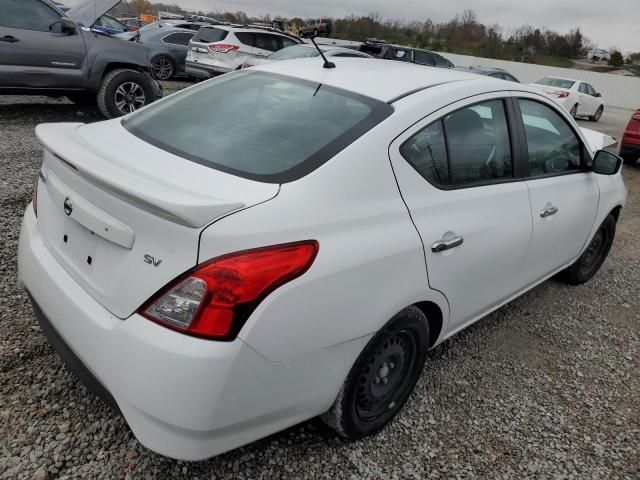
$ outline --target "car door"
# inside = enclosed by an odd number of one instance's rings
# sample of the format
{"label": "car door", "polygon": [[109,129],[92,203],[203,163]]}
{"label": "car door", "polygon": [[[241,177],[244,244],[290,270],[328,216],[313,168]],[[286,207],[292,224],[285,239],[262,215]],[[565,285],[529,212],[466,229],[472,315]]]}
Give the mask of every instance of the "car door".
{"label": "car door", "polygon": [[586,84],[587,90],[587,92],[590,98],[592,105],[592,114],[590,115],[595,115],[595,114],[602,104],[602,100],[601,99],[598,95],[595,89],[590,84]]}
{"label": "car door", "polygon": [[514,123],[514,115],[509,98],[503,98],[504,93],[477,96],[454,104],[427,117],[398,137],[390,147],[390,157],[400,190],[424,246],[429,285],[446,296],[450,306],[450,324],[453,329],[459,329],[492,308],[506,301],[524,286],[521,269],[526,256],[531,233],[531,212],[527,187],[523,181],[518,181],[517,168],[518,149],[510,132],[509,122]]}
{"label": "car door", "polygon": [[188,49],[189,42],[196,32],[174,32],[162,37],[161,43],[165,44],[172,54],[172,57],[176,64],[176,68],[178,72],[184,72],[185,68],[185,61]]}
{"label": "car door", "polygon": [[518,117],[521,121],[522,144],[527,188],[529,192],[533,225],[532,238],[523,271],[529,284],[555,272],[573,262],[578,255],[586,241],[595,219],[599,197],[599,188],[594,174],[588,170],[591,160],[591,156],[581,136],[571,123],[567,114],[540,97],[522,94],[515,102]]}
{"label": "car door", "polygon": [[83,37],[77,29],[74,34],[62,33],[60,21],[62,17],[60,13],[40,0],[1,0],[0,5],[0,87],[55,88],[66,89],[81,88],[84,84],[82,69],[86,54]]}
{"label": "car door", "polygon": [[578,87],[579,99],[578,114],[585,116],[592,116],[595,112],[593,97],[589,93],[588,87],[586,83],[580,82]]}

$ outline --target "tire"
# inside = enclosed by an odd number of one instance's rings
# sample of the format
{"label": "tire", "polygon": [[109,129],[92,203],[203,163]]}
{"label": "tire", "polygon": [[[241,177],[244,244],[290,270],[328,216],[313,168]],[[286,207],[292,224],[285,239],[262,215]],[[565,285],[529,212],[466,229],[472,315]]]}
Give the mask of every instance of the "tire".
{"label": "tire", "polygon": [[587,248],[575,263],[561,273],[560,277],[567,283],[574,285],[579,285],[588,281],[596,274],[607,257],[615,236],[616,226],[616,220],[610,213],[600,226]]}
{"label": "tire", "polygon": [[604,107],[602,104],[595,113],[594,115],[589,117],[589,120],[593,122],[598,122],[600,119],[603,113]]}
{"label": "tire", "polygon": [[80,93],[76,94],[68,95],[65,97],[75,104],[81,106],[90,106],[94,107],[97,106],[97,103],[95,94]]}
{"label": "tire", "polygon": [[171,58],[165,55],[159,55],[151,60],[153,77],[159,80],[168,80],[172,78],[175,74],[176,70],[175,65]]}
{"label": "tire", "polygon": [[317,37],[318,35],[318,29],[316,29],[318,28],[314,29],[313,34],[314,37]]}
{"label": "tire", "polygon": [[156,100],[156,92],[154,86],[154,82],[151,77],[145,74],[134,70],[126,69],[116,69],[107,73],[103,79],[97,97],[98,108],[106,118],[115,118],[132,112]]}
{"label": "tire", "polygon": [[577,119],[577,114],[578,104],[575,104],[570,111],[570,114],[572,118]]}
{"label": "tire", "polygon": [[322,420],[342,437],[351,440],[356,440],[376,433],[392,420],[404,404],[413,390],[423,368],[429,346],[430,333],[427,319],[424,313],[414,305],[396,314],[368,343],[355,362],[330,410],[322,416]]}

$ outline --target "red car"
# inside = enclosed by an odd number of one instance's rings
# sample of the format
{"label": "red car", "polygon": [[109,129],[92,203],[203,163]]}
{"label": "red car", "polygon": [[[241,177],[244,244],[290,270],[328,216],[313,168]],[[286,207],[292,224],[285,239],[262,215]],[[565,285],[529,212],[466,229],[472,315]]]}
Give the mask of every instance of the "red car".
{"label": "red car", "polygon": [[624,132],[621,144],[620,155],[625,161],[627,163],[635,164],[640,157],[640,110],[638,108],[632,116]]}

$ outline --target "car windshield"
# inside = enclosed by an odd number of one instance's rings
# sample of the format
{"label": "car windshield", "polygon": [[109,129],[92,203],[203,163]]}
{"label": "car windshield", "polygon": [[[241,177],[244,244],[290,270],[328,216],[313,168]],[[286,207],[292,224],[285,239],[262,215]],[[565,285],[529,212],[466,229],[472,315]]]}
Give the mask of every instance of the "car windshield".
{"label": "car windshield", "polygon": [[316,48],[300,45],[295,46],[288,47],[272,54],[268,58],[271,60],[282,60],[304,58],[320,56]]}
{"label": "car windshield", "polygon": [[534,83],[549,86],[560,88],[570,89],[576,82],[569,80],[550,77],[546,77]]}
{"label": "car windshield", "polygon": [[317,83],[265,72],[253,71],[242,71],[220,77],[176,94],[129,117],[122,123],[131,133],[160,148],[197,163],[246,178],[273,183],[283,183],[302,177],[335,155],[393,112],[392,107],[380,101]]}

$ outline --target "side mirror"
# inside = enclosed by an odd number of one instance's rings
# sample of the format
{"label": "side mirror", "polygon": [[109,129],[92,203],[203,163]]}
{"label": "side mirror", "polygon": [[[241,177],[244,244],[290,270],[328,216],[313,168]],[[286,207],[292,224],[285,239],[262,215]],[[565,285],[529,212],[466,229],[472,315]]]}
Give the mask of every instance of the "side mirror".
{"label": "side mirror", "polygon": [[601,97],[602,96],[601,93],[599,93],[599,92],[595,94],[595,97]]}
{"label": "side mirror", "polygon": [[54,33],[59,33],[65,35],[75,35],[77,32],[76,28],[76,24],[71,20],[66,18],[61,18],[60,20],[55,22],[49,26],[49,30]]}
{"label": "side mirror", "polygon": [[619,172],[623,162],[623,159],[605,150],[599,150],[594,157],[592,168],[595,173],[603,175],[614,175]]}

